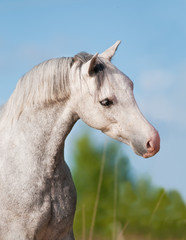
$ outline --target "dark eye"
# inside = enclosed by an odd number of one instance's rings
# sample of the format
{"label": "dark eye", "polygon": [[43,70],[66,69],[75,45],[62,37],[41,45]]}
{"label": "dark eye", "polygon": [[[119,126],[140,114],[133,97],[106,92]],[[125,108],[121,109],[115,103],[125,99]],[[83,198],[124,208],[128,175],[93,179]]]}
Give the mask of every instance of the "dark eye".
{"label": "dark eye", "polygon": [[113,101],[108,99],[107,97],[106,99],[105,99],[101,101],[100,102],[101,105],[104,106],[108,107],[113,104]]}

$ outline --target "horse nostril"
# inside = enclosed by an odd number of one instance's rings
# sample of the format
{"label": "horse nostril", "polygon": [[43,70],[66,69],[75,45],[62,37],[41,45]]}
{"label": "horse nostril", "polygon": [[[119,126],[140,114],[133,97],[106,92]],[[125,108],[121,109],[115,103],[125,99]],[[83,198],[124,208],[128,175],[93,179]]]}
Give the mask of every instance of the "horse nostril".
{"label": "horse nostril", "polygon": [[153,142],[153,140],[149,140],[146,144],[147,151],[149,152],[153,152],[155,150]]}
{"label": "horse nostril", "polygon": [[146,145],[147,149],[151,148],[152,147],[151,144],[151,140],[149,140]]}
{"label": "horse nostril", "polygon": [[154,155],[159,151],[160,147],[160,138],[158,132],[156,131],[154,135],[151,138],[151,139],[146,142],[146,151],[147,151],[144,155],[143,153],[143,157],[148,158],[148,157],[152,157]]}

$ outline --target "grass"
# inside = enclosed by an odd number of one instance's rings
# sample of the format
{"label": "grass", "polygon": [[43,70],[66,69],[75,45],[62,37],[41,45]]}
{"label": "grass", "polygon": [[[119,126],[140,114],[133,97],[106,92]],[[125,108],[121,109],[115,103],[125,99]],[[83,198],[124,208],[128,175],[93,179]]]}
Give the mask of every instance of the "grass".
{"label": "grass", "polygon": [[106,142],[105,142],[104,146],[103,157],[102,155],[101,165],[99,177],[97,192],[96,197],[94,208],[92,219],[92,221],[90,229],[89,238],[87,239],[92,240],[93,240],[93,235],[95,222],[97,210],[98,205],[100,196],[101,187],[103,176],[105,161],[106,155],[105,157],[106,153]]}

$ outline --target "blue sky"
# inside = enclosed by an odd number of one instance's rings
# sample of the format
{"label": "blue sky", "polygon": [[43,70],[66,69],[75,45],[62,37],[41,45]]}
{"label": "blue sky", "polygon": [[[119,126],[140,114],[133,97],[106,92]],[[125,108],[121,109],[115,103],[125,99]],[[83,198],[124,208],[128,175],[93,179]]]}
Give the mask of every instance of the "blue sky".
{"label": "blue sky", "polygon": [[[86,0],[35,0],[31,1],[15,0],[0,0],[0,104],[5,103],[11,94],[19,78],[31,68],[42,61],[50,58],[64,56],[71,56],[83,50],[92,53],[101,52],[118,40],[123,40],[112,62],[133,80],[135,86],[134,91],[138,104],[142,112],[159,131],[161,138],[161,152],[152,158],[145,160],[135,155],[129,147],[123,147],[131,159],[131,163],[137,175],[141,174],[151,177],[154,184],[169,189],[178,189],[186,200],[186,158],[185,154],[186,144],[186,45],[186,0],[155,0],[96,0],[92,1]],[[70,146],[75,138],[86,127],[79,121],[68,138],[66,155],[70,157]],[[104,136],[96,131],[90,130],[93,135]]]}

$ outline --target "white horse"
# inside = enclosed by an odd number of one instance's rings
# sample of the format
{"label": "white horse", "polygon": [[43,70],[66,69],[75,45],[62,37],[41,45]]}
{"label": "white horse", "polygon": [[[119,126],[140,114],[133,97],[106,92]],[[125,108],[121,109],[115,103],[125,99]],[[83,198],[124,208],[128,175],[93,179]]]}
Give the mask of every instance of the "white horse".
{"label": "white horse", "polygon": [[0,240],[73,240],[73,221],[76,205],[76,190],[69,169],[64,160],[64,141],[77,120],[81,119],[90,126],[100,130],[111,137],[130,145],[135,153],[146,158],[154,155],[159,151],[160,143],[159,134],[155,129],[143,116],[139,110],[133,95],[133,82],[110,62],[120,42],[118,40],[114,45],[101,54],[92,55],[85,53],[81,53],[71,58],[65,58],[51,59],[36,66],[20,79],[14,92],[1,111],[0,118]]}

